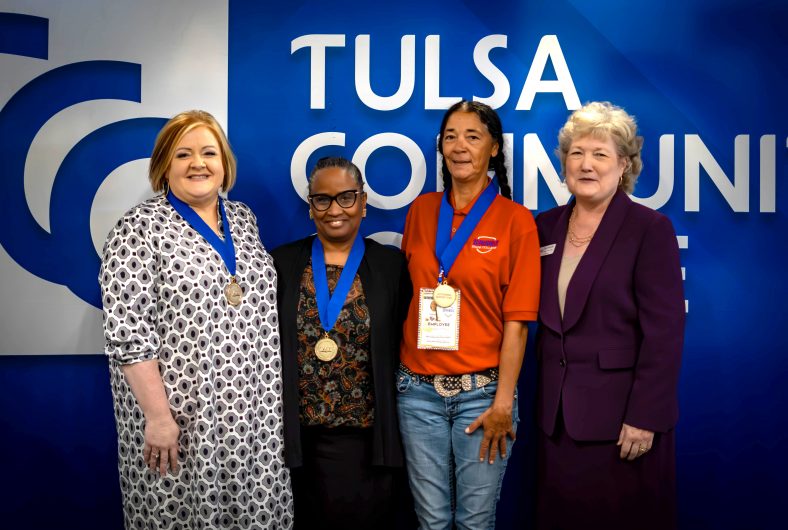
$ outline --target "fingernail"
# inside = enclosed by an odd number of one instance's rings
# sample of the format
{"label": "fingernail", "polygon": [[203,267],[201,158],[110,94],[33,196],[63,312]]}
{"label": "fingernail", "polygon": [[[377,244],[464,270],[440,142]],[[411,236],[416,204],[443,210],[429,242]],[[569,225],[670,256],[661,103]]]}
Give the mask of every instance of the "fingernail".
{"label": "fingernail", "polygon": [[469,427],[466,427],[465,429],[465,433],[469,433]]}

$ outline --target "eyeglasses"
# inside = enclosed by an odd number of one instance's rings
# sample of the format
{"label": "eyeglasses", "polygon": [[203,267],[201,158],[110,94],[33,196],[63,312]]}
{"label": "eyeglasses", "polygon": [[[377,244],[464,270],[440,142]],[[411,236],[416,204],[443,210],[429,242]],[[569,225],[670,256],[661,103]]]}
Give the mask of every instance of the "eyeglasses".
{"label": "eyeglasses", "polygon": [[308,199],[312,207],[317,211],[325,211],[329,209],[333,201],[336,201],[339,206],[345,209],[352,207],[355,203],[358,195],[363,192],[356,190],[346,190],[336,195],[316,194],[308,195]]}

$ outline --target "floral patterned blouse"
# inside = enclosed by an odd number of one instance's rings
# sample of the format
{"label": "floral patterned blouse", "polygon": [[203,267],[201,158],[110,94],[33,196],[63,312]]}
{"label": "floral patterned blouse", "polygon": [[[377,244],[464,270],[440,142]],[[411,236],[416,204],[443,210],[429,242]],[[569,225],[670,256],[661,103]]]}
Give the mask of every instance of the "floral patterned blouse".
{"label": "floral patterned blouse", "polygon": [[[359,276],[355,276],[352,286],[334,328],[329,331],[329,336],[339,345],[339,353],[330,362],[322,361],[315,356],[314,346],[324,333],[317,308],[311,259],[302,276],[297,314],[300,409],[299,415],[301,425],[335,427],[371,427],[374,421],[374,400],[370,359],[370,318]],[[343,266],[327,265],[326,270],[329,290],[332,294],[342,272]]]}

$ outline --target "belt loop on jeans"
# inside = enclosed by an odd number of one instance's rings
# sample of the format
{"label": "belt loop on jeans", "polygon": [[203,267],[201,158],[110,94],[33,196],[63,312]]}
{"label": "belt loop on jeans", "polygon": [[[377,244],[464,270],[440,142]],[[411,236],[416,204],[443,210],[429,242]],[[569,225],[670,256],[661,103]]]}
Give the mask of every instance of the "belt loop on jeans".
{"label": "belt loop on jeans", "polygon": [[470,374],[446,375],[431,375],[417,374],[412,371],[404,364],[400,363],[400,370],[412,377],[433,385],[437,393],[443,397],[451,397],[456,395],[463,391],[468,391],[484,387],[491,382],[497,380],[499,375],[498,367]]}

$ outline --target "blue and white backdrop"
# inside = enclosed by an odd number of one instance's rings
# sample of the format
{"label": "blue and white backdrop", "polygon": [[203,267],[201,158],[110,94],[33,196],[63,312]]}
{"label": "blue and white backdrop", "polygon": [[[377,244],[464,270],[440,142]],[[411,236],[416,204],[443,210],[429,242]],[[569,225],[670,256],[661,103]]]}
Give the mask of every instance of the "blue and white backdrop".
{"label": "blue and white backdrop", "polygon": [[[398,245],[408,205],[418,194],[437,189],[436,135],[443,110],[459,98],[482,100],[497,109],[503,119],[514,198],[536,212],[567,201],[555,156],[556,134],[570,110],[589,100],[610,100],[637,115],[644,139],[645,168],[635,191],[636,200],[670,215],[679,236],[688,318],[680,391],[681,419],[678,428],[680,519],[683,528],[765,528],[778,517],[788,486],[788,402],[784,302],[787,222],[784,185],[788,170],[787,40],[788,6],[782,1],[589,2],[578,0],[533,0],[487,2],[404,0],[376,5],[365,1],[141,0],[4,0],[0,5],[0,181],[4,190],[0,236],[0,449],[4,479],[0,516],[4,528],[121,528],[114,428],[99,309],[98,254],[108,229],[127,208],[150,195],[145,170],[156,133],[167,118],[190,107],[209,110],[224,124],[239,160],[239,180],[230,197],[247,202],[259,217],[263,242],[271,248],[312,231],[304,202],[307,169],[320,157],[338,153],[353,159],[367,175],[370,208],[361,230],[384,242]],[[525,413],[499,510],[499,528],[522,527],[529,521],[533,492],[532,415]],[[520,385],[526,411],[533,398],[533,359],[528,357]]]}

